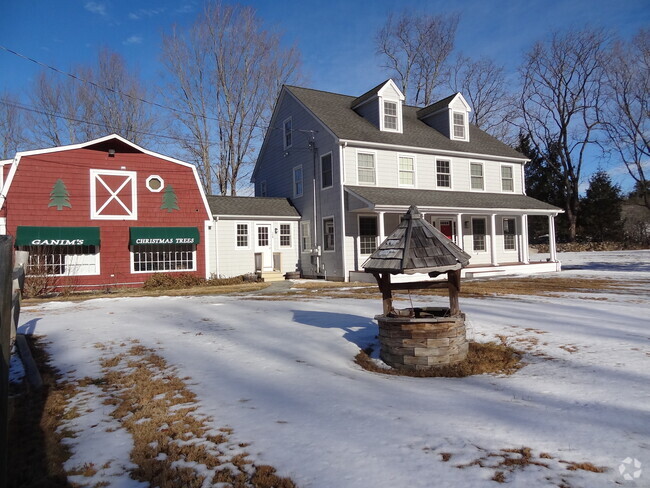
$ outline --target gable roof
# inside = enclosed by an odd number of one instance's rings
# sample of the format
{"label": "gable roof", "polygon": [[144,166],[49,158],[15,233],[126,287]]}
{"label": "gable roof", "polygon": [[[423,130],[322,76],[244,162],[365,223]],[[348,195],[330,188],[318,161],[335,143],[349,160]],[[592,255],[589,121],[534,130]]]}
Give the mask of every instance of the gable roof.
{"label": "gable roof", "polygon": [[415,205],[421,209],[432,208],[489,209],[539,211],[545,214],[559,213],[563,210],[549,204],[521,194],[511,194],[476,192],[466,192],[439,190],[431,190],[388,188],[364,186],[345,186],[346,191],[366,202],[371,206],[408,207]]}
{"label": "gable roof", "polygon": [[206,215],[210,215],[207,199],[195,165],[145,149],[130,141],[116,134],[111,134],[103,137],[81,143],[35,150],[17,152],[8,173],[4,187],[0,188],[0,208],[2,207],[10,189],[11,184],[20,164],[20,160],[24,157],[63,151],[67,151],[79,149],[88,149],[100,151],[107,151],[110,149],[120,150],[118,152],[141,153],[189,168],[193,173],[195,180],[203,202]]}
{"label": "gable roof", "polygon": [[[366,142],[460,153],[466,153],[517,159],[521,161],[528,160],[522,154],[473,125],[469,124],[470,142],[451,140],[419,119],[418,112],[421,108],[407,105],[403,106],[403,133],[382,131],[351,108],[354,103],[358,104],[359,98],[339,94],[292,86],[284,87],[322,122],[335,136],[342,140]],[[383,82],[368,93],[375,91],[387,82]],[[458,94],[454,94],[451,100]]]}
{"label": "gable roof", "polygon": [[263,197],[224,196],[212,195],[208,195],[208,201],[212,214],[216,216],[245,216],[268,217],[300,218],[300,215],[287,198]]}
{"label": "gable roof", "polygon": [[391,85],[399,94],[401,101],[404,98],[401,92],[397,86],[392,79],[388,79],[373,88],[364,94],[357,98],[352,101],[350,105],[350,108],[354,109],[365,103],[367,101],[379,95],[379,94],[386,85]]}

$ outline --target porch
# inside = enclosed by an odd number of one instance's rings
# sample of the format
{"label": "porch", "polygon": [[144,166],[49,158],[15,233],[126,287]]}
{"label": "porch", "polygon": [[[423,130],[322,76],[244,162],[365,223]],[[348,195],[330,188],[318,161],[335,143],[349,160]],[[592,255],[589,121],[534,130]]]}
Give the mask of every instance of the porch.
{"label": "porch", "polygon": [[[527,274],[559,271],[561,266],[557,259],[555,236],[555,218],[561,210],[523,195],[484,194],[480,195],[435,191],[348,187],[348,216],[346,224],[346,235],[353,240],[353,261],[349,262],[348,275],[350,280],[367,280],[361,266],[367,258],[397,225],[407,208],[403,201],[415,201],[424,219],[440,230],[447,237],[471,256],[470,265],[463,269],[463,277],[494,276],[512,274]],[[550,257],[542,261],[531,258],[528,239],[528,218],[533,215],[547,217]],[[454,206],[440,207],[441,193],[443,199]],[[471,202],[472,206],[460,207],[462,201]],[[421,280],[422,276],[414,278]]]}

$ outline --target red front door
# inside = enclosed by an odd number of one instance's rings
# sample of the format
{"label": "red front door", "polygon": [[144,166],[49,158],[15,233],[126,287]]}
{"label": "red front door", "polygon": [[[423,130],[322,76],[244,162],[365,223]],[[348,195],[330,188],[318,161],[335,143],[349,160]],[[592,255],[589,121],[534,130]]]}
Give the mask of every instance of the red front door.
{"label": "red front door", "polygon": [[450,220],[441,220],[440,223],[440,230],[448,239],[452,240],[453,238],[453,230],[452,221]]}

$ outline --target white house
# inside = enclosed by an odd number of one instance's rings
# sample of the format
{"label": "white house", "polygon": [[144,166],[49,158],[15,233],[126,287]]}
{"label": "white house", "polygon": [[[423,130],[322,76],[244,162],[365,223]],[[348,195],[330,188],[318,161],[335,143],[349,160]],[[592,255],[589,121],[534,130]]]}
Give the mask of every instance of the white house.
{"label": "white house", "polygon": [[[465,275],[556,271],[561,268],[555,253],[554,218],[562,210],[525,195],[524,166],[527,160],[523,155],[469,123],[471,108],[459,92],[424,108],[404,105],[404,96],[391,79],[356,97],[291,86],[282,88],[252,176],[257,197],[287,197],[300,215],[298,267],[304,276],[341,280],[354,280],[364,277],[361,265],[383,239],[398,225],[400,217],[414,203],[429,221],[472,256]],[[530,215],[548,216],[551,256],[548,262],[532,263],[528,252],[527,221]]]}
{"label": "white house", "polygon": [[283,279],[284,273],[297,271],[299,258],[298,245],[298,223],[300,216],[297,211],[286,198],[216,196],[208,195],[207,200],[214,219],[206,229],[207,267],[211,274],[227,277],[256,272],[268,281]]}

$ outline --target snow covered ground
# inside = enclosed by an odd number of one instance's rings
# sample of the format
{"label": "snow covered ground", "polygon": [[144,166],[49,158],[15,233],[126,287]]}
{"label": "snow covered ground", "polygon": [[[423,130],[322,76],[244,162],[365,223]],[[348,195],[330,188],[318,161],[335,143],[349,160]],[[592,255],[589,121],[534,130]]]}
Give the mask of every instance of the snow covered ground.
{"label": "snow covered ground", "polygon": [[[498,486],[491,478],[501,470],[511,486],[569,486],[573,487],[650,486],[650,251],[560,254],[564,269],[560,276],[605,277],[634,284],[628,291],[569,295],[561,297],[521,296],[460,300],[475,340],[488,341],[505,334],[515,346],[527,349],[526,366],[511,376],[484,375],[459,379],[392,377],[364,371],[352,361],[359,348],[376,341],[377,327],[371,318],[381,310],[380,301],[359,299],[253,300],[233,296],[96,299],[80,303],[58,302],[23,308],[20,331],[46,336],[54,364],[69,380],[102,376],[98,343],[111,344],[113,350],[132,339],[156,350],[188,380],[200,403],[199,413],[212,417],[213,428],[232,427],[236,440],[252,444],[247,448],[255,462],[271,464],[302,487],[421,487]],[[89,484],[102,480],[113,486],[144,486],[128,478],[130,438],[109,416],[111,407],[96,400],[97,387],[91,384],[75,402],[82,412],[68,427],[78,433],[71,443],[74,454],[67,467],[110,462],[110,472],[100,473]],[[518,468],[508,460],[522,457],[513,450],[530,447],[530,462]],[[573,468],[573,463],[587,463],[608,468],[603,474]],[[432,297],[433,304],[444,305],[446,298]]]}

